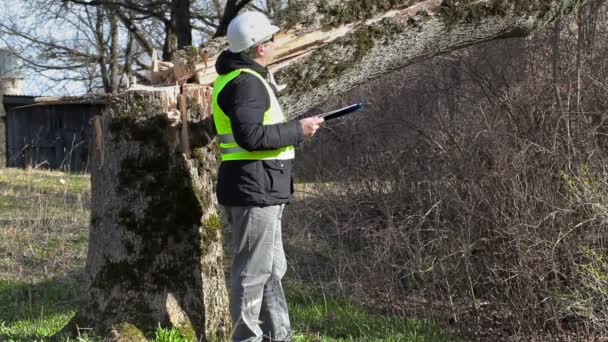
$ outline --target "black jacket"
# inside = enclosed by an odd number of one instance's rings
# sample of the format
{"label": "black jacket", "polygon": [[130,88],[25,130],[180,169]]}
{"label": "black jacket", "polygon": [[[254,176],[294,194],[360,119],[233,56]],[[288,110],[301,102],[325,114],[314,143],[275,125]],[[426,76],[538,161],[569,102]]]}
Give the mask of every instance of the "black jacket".
{"label": "black jacket", "polygon": [[[303,136],[301,126],[298,121],[290,121],[285,123],[263,126],[263,115],[270,107],[270,98],[264,85],[258,78],[248,73],[242,73],[224,87],[219,94],[218,101],[219,106],[230,119],[235,139],[239,146],[250,151],[278,149],[285,146],[296,145],[301,141]],[[293,160],[277,160],[247,161],[239,160],[237,161],[224,161],[220,164],[216,191],[219,203],[228,206],[264,206],[288,203],[293,190],[292,172]],[[266,68],[257,63],[244,53],[234,53],[225,50],[219,57],[216,63],[216,72],[221,75],[226,74],[236,69],[247,68],[254,70],[265,78],[267,74]]]}

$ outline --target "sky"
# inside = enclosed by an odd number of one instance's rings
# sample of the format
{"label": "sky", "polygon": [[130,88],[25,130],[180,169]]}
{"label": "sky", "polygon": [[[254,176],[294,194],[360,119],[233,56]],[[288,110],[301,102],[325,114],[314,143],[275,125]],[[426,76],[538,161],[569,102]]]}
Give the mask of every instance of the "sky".
{"label": "sky", "polygon": [[[67,18],[59,18],[47,15],[53,12],[43,8],[31,10],[27,9],[28,0],[0,0],[0,24],[11,25],[17,25],[21,28],[32,27],[32,34],[39,37],[46,41],[51,40],[59,44],[75,47],[80,51],[85,45],[83,41],[94,39],[91,32],[78,31],[71,23],[78,23],[79,18],[74,15]],[[42,72],[37,71],[26,62],[22,62],[22,73],[24,81],[23,95],[48,96],[82,95],[87,93],[89,89],[83,80],[87,78],[85,74],[98,68],[97,63],[91,63],[89,67],[83,69],[78,74],[64,70],[46,70]],[[36,63],[45,64],[51,64],[58,59],[50,58],[46,60],[42,59],[34,49],[22,39],[12,35],[8,35],[0,30],[0,48],[10,48],[17,51]],[[78,80],[65,80],[65,76],[70,76]],[[121,39],[127,39],[125,34]]]}
{"label": "sky", "polygon": [[[61,71],[48,71],[41,74],[26,66],[26,64],[20,61],[22,67],[20,72],[24,80],[23,95],[47,96],[77,95],[86,93],[86,88],[82,86],[79,82],[59,82],[52,79],[60,79],[64,73]],[[37,16],[27,12],[24,6],[27,2],[26,0],[0,0],[0,18],[4,23],[8,23],[7,17],[24,26],[36,25],[38,32],[53,32],[54,38],[60,41],[70,37],[70,32],[62,27],[55,25],[51,21],[43,22],[37,21]],[[20,47],[12,44],[15,38],[0,32],[0,48],[10,48],[15,49]]]}

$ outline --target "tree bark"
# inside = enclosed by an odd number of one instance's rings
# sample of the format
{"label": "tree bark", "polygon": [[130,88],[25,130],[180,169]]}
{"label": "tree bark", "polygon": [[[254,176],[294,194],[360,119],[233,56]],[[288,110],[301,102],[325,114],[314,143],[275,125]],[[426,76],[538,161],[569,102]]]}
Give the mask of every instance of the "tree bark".
{"label": "tree bark", "polygon": [[191,2],[190,0],[171,0],[171,21],[172,25],[177,33],[177,49],[182,49],[186,47],[192,45],[192,37],[191,14],[190,10]]}
{"label": "tree bark", "polygon": [[108,18],[110,25],[110,54],[109,58],[110,76],[110,84],[111,92],[115,94],[118,90],[120,81],[120,68],[118,59],[119,57],[119,38],[118,21],[116,17],[116,10],[113,6],[105,10],[110,18]]}
{"label": "tree bark", "polygon": [[100,68],[100,72],[105,93],[111,93],[112,91],[110,79],[111,75],[107,67],[106,54],[107,47],[106,46],[103,28],[103,16],[105,15],[105,11],[103,7],[96,8],[95,29],[95,36],[97,45],[97,49],[99,52],[99,54],[97,62]]}
{"label": "tree bark", "polygon": [[[73,331],[77,328],[92,328],[95,333],[129,341],[149,335],[159,325],[177,327],[184,335],[197,340],[207,340],[213,337],[226,338],[229,328],[220,232],[221,216],[213,191],[218,158],[209,116],[210,87],[186,84],[180,87],[138,87],[112,99],[102,116],[94,119],[97,133],[92,161],[92,198],[90,243],[86,269],[92,282],[78,313],[64,331]],[[525,35],[582,4],[584,0],[538,1],[459,1],[445,0],[409,1],[340,1],[321,0],[291,7],[292,13],[283,13],[282,26],[287,30],[277,42],[281,56],[271,68],[278,72],[279,82],[289,86],[281,101],[289,114],[295,116],[358,85],[417,61],[462,47],[496,38]],[[211,56],[225,47],[225,39],[216,39],[205,46]],[[177,112],[177,99],[180,94],[186,96],[187,113]]]}
{"label": "tree bark", "polygon": [[[210,135],[195,136],[185,143],[181,115],[170,115],[175,111],[180,87],[169,87],[134,90],[113,98],[102,115],[93,119],[97,132],[93,138],[94,152],[91,158],[92,199],[90,235],[86,271],[90,278],[90,286],[78,313],[62,333],[75,333],[76,329],[91,329],[95,334],[123,341],[135,341],[150,337],[158,326],[175,327],[185,336],[193,340],[224,339],[230,330],[227,297],[223,267],[220,212],[213,192],[217,161],[216,147],[210,143]],[[208,89],[191,85],[185,93],[190,124],[209,127]],[[192,145],[192,157],[179,153],[183,145]]]}
{"label": "tree bark", "polygon": [[173,55],[176,51],[192,44],[192,36],[191,15],[190,8],[191,4],[190,0],[171,0],[171,8],[169,20],[164,20],[165,30],[165,39],[163,47],[163,60],[168,61],[173,60]]}

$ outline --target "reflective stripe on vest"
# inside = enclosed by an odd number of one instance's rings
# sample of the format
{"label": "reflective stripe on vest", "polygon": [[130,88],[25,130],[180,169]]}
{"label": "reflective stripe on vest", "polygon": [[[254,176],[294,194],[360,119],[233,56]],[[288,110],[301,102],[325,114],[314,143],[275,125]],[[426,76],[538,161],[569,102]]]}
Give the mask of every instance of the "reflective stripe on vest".
{"label": "reflective stripe on vest", "polygon": [[262,125],[271,125],[285,122],[286,118],[274,93],[271,87],[265,79],[258,73],[250,69],[237,69],[227,74],[218,76],[214,84],[212,100],[213,110],[213,117],[216,129],[219,137],[221,157],[222,161],[227,160],[248,160],[293,159],[295,156],[295,150],[292,145],[273,150],[249,151],[239,146],[234,137],[230,119],[219,106],[218,100],[221,90],[232,80],[244,72],[250,73],[262,81],[270,97],[270,107],[264,114]]}

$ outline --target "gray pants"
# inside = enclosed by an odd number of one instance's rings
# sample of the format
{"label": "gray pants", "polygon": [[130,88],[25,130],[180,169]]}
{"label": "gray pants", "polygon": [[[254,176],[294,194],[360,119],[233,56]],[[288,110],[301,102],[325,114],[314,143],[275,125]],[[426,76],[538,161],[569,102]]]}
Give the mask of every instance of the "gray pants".
{"label": "gray pants", "polygon": [[286,259],[283,249],[281,229],[281,218],[284,205],[262,207],[225,207],[228,221],[232,228],[232,239],[234,254],[231,271],[230,309],[233,323],[232,338],[233,342],[284,341],[291,341],[291,331],[287,305],[282,287],[281,280],[287,269]]}

